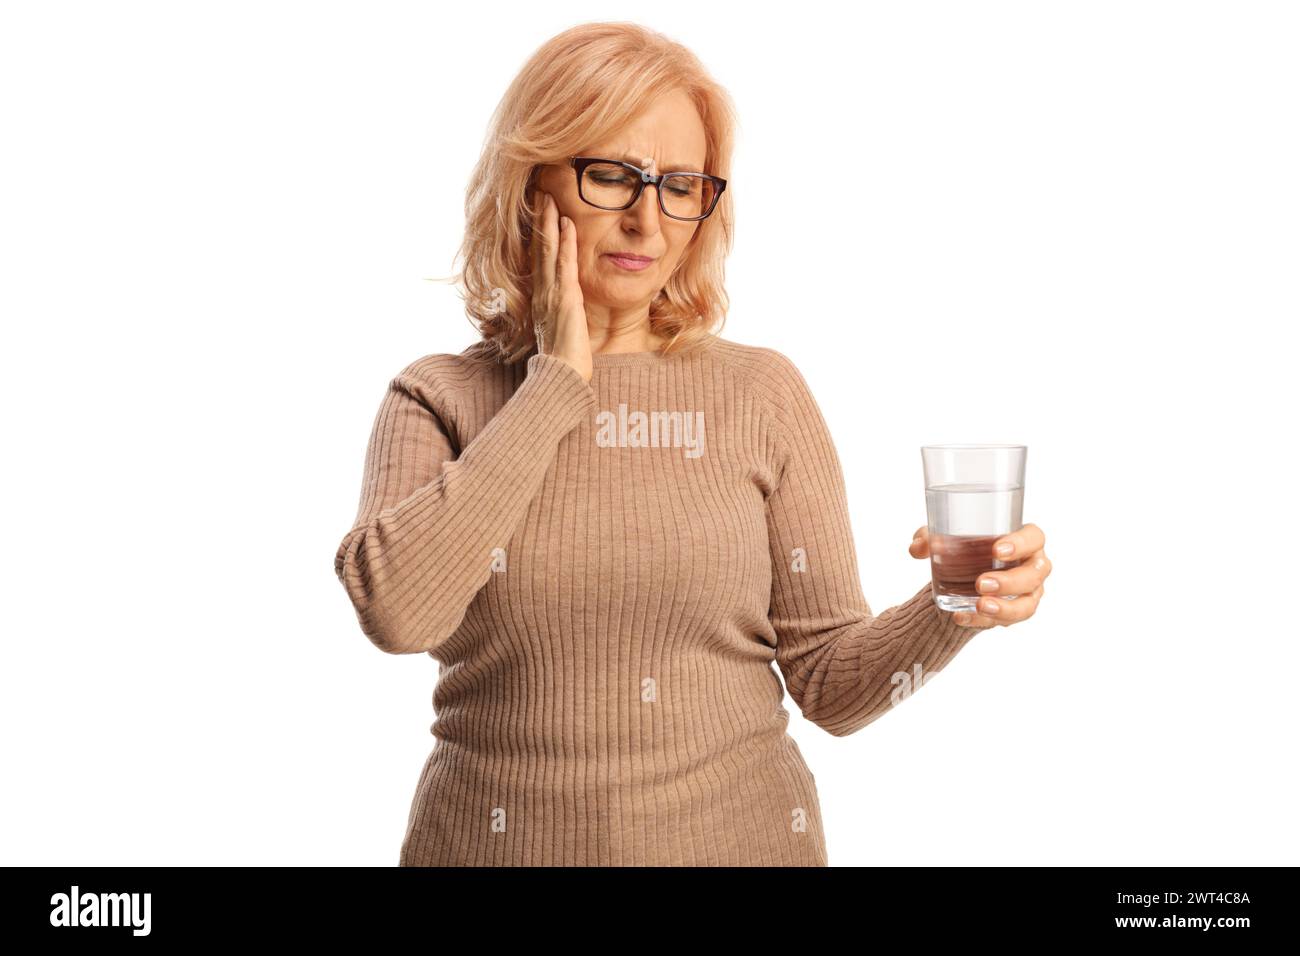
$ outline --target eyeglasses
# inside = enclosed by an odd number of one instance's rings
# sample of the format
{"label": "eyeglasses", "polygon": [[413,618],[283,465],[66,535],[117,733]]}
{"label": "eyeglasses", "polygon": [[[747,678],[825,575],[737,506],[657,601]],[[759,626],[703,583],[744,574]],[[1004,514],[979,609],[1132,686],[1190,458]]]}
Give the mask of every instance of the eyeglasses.
{"label": "eyeglasses", "polygon": [[713,211],[727,184],[726,180],[705,174],[690,172],[672,172],[655,176],[630,163],[598,158],[573,156],[568,162],[576,171],[579,195],[584,202],[604,210],[624,210],[635,204],[647,184],[655,185],[660,208],[665,215],[682,221],[698,221],[707,218]]}

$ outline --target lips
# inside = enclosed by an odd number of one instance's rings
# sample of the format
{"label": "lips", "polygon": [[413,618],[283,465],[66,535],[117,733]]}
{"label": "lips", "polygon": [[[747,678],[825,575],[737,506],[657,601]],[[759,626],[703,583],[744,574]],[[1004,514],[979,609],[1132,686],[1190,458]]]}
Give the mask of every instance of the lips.
{"label": "lips", "polygon": [[647,270],[654,261],[652,258],[632,253],[607,253],[602,257],[615,267],[624,271],[634,273]]}

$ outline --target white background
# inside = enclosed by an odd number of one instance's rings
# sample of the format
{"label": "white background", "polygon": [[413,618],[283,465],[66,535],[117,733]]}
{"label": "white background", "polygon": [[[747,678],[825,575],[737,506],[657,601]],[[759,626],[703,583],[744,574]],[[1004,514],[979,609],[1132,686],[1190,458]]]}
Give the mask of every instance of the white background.
{"label": "white background", "polygon": [[[738,215],[724,338],[783,350],[805,374],[830,424],[846,472],[864,591],[877,612],[912,595],[929,573],[906,549],[925,516],[918,446],[935,442],[1017,442],[1029,447],[1024,519],[1044,529],[1054,570],[1033,620],[983,632],[921,692],[852,737],[832,738],[792,710],[791,729],[818,780],[831,864],[1298,864],[1296,750],[1294,327],[1300,316],[1300,32],[1295,5],[1279,3],[1076,3],[700,4],[629,6],[627,15],[691,46],[736,99],[742,125],[732,180]],[[368,433],[389,377],[417,356],[461,350],[476,337],[446,276],[461,234],[464,190],[494,106],[527,56],[557,31],[611,14],[609,4],[6,3],[0,16],[0,154],[4,444],[2,862],[6,864],[395,864],[420,768],[431,746],[433,660],[382,654],[365,639],[333,570],[334,551],[354,518]],[[843,190],[810,207],[793,202],[790,172],[830,156],[843,168]]]}

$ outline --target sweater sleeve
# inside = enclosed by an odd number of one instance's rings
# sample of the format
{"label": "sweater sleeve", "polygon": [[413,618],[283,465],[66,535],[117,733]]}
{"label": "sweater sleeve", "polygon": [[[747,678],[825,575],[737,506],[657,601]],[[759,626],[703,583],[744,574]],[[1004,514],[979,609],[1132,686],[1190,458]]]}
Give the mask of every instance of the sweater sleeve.
{"label": "sweater sleeve", "polygon": [[862,593],[841,465],[825,421],[802,375],[786,356],[768,349],[774,368],[766,390],[773,400],[769,411],[776,486],[767,497],[767,521],[772,563],[772,591],[769,618],[776,639],[775,658],[791,696],[805,717],[835,736],[848,736],[889,711],[901,674],[911,681],[937,673],[980,629],[956,624],[952,615],[935,606],[929,581],[905,602],[874,615]]}
{"label": "sweater sleeve", "polygon": [[548,353],[530,356],[524,381],[458,456],[431,397],[431,387],[409,367],[391,381],[376,417],[367,449],[359,511],[353,526],[335,552],[335,572],[351,600],[363,633],[382,651],[397,654],[432,652],[456,630],[475,595],[490,578],[493,549],[505,545],[541,486],[562,437],[589,416],[597,403],[592,388],[570,364]]}

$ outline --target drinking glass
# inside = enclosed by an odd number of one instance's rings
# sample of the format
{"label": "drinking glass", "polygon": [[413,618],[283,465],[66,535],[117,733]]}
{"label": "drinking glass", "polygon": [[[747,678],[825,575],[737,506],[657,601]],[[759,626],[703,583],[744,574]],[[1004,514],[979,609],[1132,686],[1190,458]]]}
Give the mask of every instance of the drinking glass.
{"label": "drinking glass", "polygon": [[[996,540],[1023,527],[1022,516],[1026,445],[985,444],[950,444],[921,446],[925,482],[933,597],[939,609],[950,612],[965,611],[978,612],[976,581],[984,572],[1018,567],[1022,559],[1001,560],[992,552]],[[1018,595],[997,593],[998,598],[1014,598]]]}

